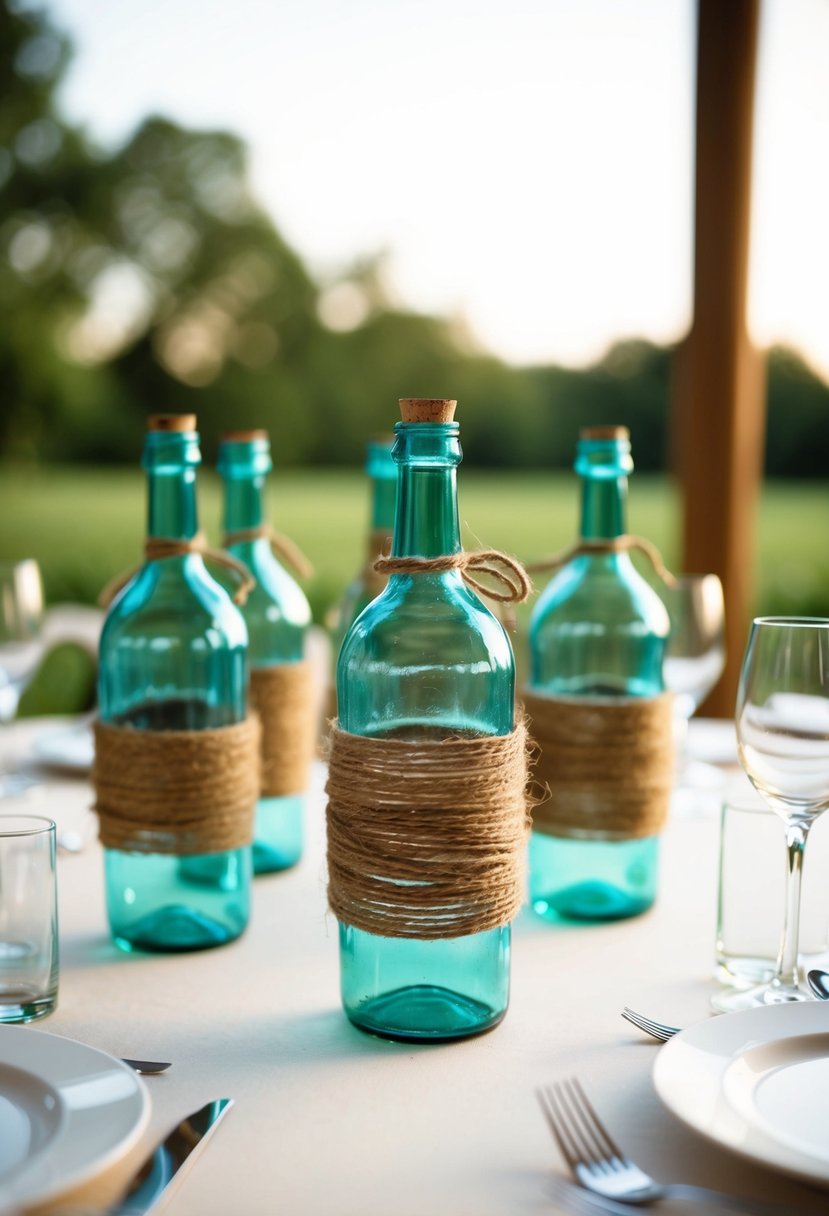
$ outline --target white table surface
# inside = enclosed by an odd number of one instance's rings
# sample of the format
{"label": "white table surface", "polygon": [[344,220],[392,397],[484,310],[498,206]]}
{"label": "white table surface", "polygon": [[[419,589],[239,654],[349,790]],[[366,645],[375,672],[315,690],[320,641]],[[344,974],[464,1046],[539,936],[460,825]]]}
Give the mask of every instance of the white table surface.
{"label": "white table surface", "polygon": [[[683,1180],[786,1203],[796,1213],[807,1199],[813,1211],[829,1198],[801,1185],[722,1151],[690,1132],[661,1106],[650,1080],[657,1047],[619,1017],[624,1003],[678,1025],[707,1016],[711,996],[718,824],[714,813],[677,816],[663,836],[660,895],[654,910],[634,920],[595,926],[550,927],[524,909],[514,927],[511,1007],[502,1025],[486,1035],[450,1045],[400,1045],[364,1035],[346,1021],[338,997],[337,923],[325,907],[323,767],[318,763],[308,807],[306,853],[294,871],[256,879],[252,924],[238,943],[186,956],[124,955],[109,940],[104,908],[101,855],[87,809],[92,798],[87,780],[38,771],[41,780],[13,802],[56,819],[59,829],[92,828],[83,853],[59,858],[61,970],[59,1008],[36,1029],[81,1040],[117,1055],[174,1061],[168,1075],[146,1079],[152,1100],[152,1121],[140,1149],[81,1193],[95,1203],[112,1196],[141,1155],[183,1116],[212,1098],[232,1096],[237,1103],[162,1210],[167,1216],[502,1216],[556,1211],[545,1186],[552,1171],[566,1172],[537,1106],[536,1086],[576,1074],[628,1154],[662,1180]],[[32,742],[55,721],[38,720],[0,730],[0,762],[8,769],[30,761]]]}

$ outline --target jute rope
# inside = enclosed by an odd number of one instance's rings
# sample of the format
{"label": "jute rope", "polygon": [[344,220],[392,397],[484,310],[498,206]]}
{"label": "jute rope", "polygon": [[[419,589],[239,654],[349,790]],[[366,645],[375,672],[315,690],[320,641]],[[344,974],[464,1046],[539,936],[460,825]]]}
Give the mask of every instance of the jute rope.
{"label": "jute rope", "polygon": [[[256,583],[246,565],[225,551],[208,547],[205,535],[201,532],[189,539],[151,537],[145,538],[144,549],[145,560],[150,561],[191,554],[199,554],[206,560],[227,569],[238,579],[239,586],[233,596],[234,603],[243,605]],[[139,567],[134,567],[127,572],[118,575],[107,583],[98,596],[98,605],[107,608],[119,591],[127,585],[138,571]]]}
{"label": "jute rope", "polygon": [[530,722],[530,732],[540,751],[535,770],[536,781],[547,786],[550,795],[533,810],[533,829],[548,835],[578,839],[621,840],[654,836],[664,827],[673,778],[673,695],[666,693],[651,697],[583,697],[541,696],[525,690],[521,696]]}
{"label": "jute rope", "polygon": [[292,539],[276,531],[269,524],[265,523],[255,528],[224,533],[222,543],[225,550],[234,544],[265,538],[269,541],[272,552],[285,564],[291,567],[301,580],[311,578],[314,572],[313,566],[299,547]]}
{"label": "jute rope", "polygon": [[[398,574],[443,573],[453,570],[459,570],[465,582],[479,594],[501,603],[522,603],[531,595],[532,585],[523,566],[515,559],[497,550],[479,550],[429,558],[421,557],[381,557],[374,562],[374,570],[383,575]],[[482,583],[471,575],[470,571],[485,575],[495,580],[504,590],[500,591]]]}
{"label": "jute rope", "polygon": [[126,851],[178,855],[220,852],[248,845],[253,837],[254,812],[259,790],[258,755],[260,726],[254,715],[240,723],[218,728],[190,731],[144,730],[96,722],[93,778],[96,811],[100,821],[100,840],[105,847]]}
{"label": "jute rope", "polygon": [[597,555],[636,551],[643,553],[651,563],[657,575],[667,586],[672,588],[676,586],[676,579],[667,568],[657,547],[643,536],[627,535],[604,539],[582,539],[567,550],[538,562],[526,564],[525,569],[530,573],[553,572],[561,568],[575,557],[583,555]]}
{"label": "jute rope", "polygon": [[316,725],[312,665],[305,661],[251,669],[250,684],[250,701],[261,722],[260,754],[261,758],[260,791],[264,797],[281,797],[301,792],[308,788],[310,767],[315,750]]}
{"label": "jute rope", "polygon": [[383,937],[426,939],[453,938],[502,926],[512,920],[522,903],[525,844],[530,826],[527,784],[527,736],[523,722],[510,735],[412,740],[361,737],[341,731],[334,723],[331,733],[327,808],[329,905],[340,922]]}

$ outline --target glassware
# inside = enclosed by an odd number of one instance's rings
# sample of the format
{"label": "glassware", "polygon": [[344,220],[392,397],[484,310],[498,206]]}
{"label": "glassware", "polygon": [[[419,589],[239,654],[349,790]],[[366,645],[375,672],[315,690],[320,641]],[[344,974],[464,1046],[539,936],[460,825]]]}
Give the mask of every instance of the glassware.
{"label": "glassware", "polygon": [[54,822],[44,817],[26,814],[5,814],[0,817],[0,1022],[28,1022],[51,1013],[57,1005],[58,981],[58,935],[56,881],[56,832]]}
{"label": "glassware", "polygon": [[[247,634],[244,620],[224,589],[210,576],[199,553],[148,560],[112,603],[103,627],[100,646],[99,699],[101,721],[138,730],[197,730],[226,726],[243,720],[246,714]],[[114,940],[123,950],[188,951],[219,945],[238,937],[247,925],[250,905],[251,849],[247,847],[215,853],[179,856],[105,849],[104,856],[108,916]],[[148,536],[189,540],[197,534],[195,472],[200,456],[194,416],[151,417],[142,462],[148,477]]]}
{"label": "glassware", "polygon": [[775,973],[769,982],[743,992],[717,994],[711,1003],[723,1011],[809,999],[808,990],[803,987],[798,962],[801,879],[806,842],[816,818],[829,807],[829,618],[766,618],[753,621],[741,672],[736,711],[739,758],[748,778],[773,810],[782,818],[786,828],[787,872],[784,928]]}
{"label": "glassware", "polygon": [[[503,628],[455,570],[445,573],[392,574],[385,589],[353,623],[340,652],[337,677],[340,728],[352,734],[403,739],[443,738],[460,733],[504,735],[513,731],[514,669],[511,647]],[[341,923],[340,928],[341,993],[346,1014],[358,1027],[391,1038],[407,1040],[451,1040],[488,1030],[504,1018],[509,998],[510,926],[441,941],[380,937]],[[431,557],[460,552],[456,471],[462,457],[457,422],[398,422],[393,456],[399,470],[392,555]]]}
{"label": "glassware", "polygon": [[44,600],[41,576],[38,564],[33,558],[15,562],[0,562],[0,722],[10,721],[15,716],[21,695],[36,671],[43,653],[43,640],[42,633]]}
{"label": "glassware", "polygon": [[[275,557],[267,534],[237,540],[226,547],[250,569],[257,582],[242,608],[249,635],[249,664],[251,669],[298,662],[304,659],[306,633],[312,615],[303,591]],[[227,536],[260,530],[268,523],[265,502],[266,477],[272,468],[269,437],[264,430],[226,433],[220,445],[218,467],[224,482],[224,531]],[[253,863],[255,874],[279,871],[296,864],[302,853],[304,796],[300,793],[279,797],[261,797],[257,805]]]}
{"label": "glassware", "polygon": [[722,802],[720,819],[717,916],[715,958],[717,976],[723,983],[744,989],[768,982],[774,975],[784,911],[785,841],[781,821],[758,795],[752,791],[741,797],[729,797]]}
{"label": "glassware", "polygon": [[[530,690],[549,697],[651,697],[663,692],[663,661],[670,620],[661,599],[638,572],[626,552],[579,553],[554,575],[538,600],[530,619]],[[618,841],[567,838],[534,831],[530,843],[530,897],[533,908],[543,919],[609,920],[637,915],[652,905],[657,893],[658,836]],[[598,427],[581,431],[574,468],[582,479],[581,537],[584,541],[614,539],[626,533],[627,478],[633,467],[626,427]]]}
{"label": "glassware", "polygon": [[386,586],[386,578],[372,570],[372,563],[382,553],[388,551],[393,532],[398,470],[392,456],[393,438],[370,441],[367,445],[365,471],[371,482],[371,526],[367,543],[365,564],[345,590],[337,612],[334,646],[336,656],[352,623],[363,610]]}

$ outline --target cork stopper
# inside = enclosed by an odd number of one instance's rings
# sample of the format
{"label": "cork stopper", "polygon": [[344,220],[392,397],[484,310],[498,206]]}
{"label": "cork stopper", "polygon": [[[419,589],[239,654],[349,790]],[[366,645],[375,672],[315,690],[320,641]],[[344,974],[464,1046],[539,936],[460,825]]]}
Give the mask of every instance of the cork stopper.
{"label": "cork stopper", "polygon": [[196,414],[171,415],[163,414],[150,416],[148,420],[148,430],[152,432],[172,432],[177,433],[195,431],[197,424]]}
{"label": "cork stopper", "polygon": [[457,404],[457,400],[411,398],[399,400],[402,421],[408,423],[448,423],[453,421],[455,409]]}
{"label": "cork stopper", "polygon": [[579,438],[583,440],[622,440],[629,441],[630,435],[629,428],[622,426],[593,426],[581,428],[579,434]]}
{"label": "cork stopper", "polygon": [[252,429],[250,430],[236,430],[223,433],[221,437],[221,442],[251,442],[259,440],[269,440],[268,432],[264,429]]}

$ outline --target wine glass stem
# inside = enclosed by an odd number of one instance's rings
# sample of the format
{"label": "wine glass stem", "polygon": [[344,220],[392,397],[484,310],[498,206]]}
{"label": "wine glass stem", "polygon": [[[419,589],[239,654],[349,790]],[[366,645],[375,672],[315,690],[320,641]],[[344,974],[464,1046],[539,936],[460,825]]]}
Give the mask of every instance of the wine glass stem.
{"label": "wine glass stem", "polygon": [[776,975],[774,981],[775,987],[798,988],[798,955],[801,885],[804,852],[811,822],[800,821],[787,823],[787,873],[785,918]]}

